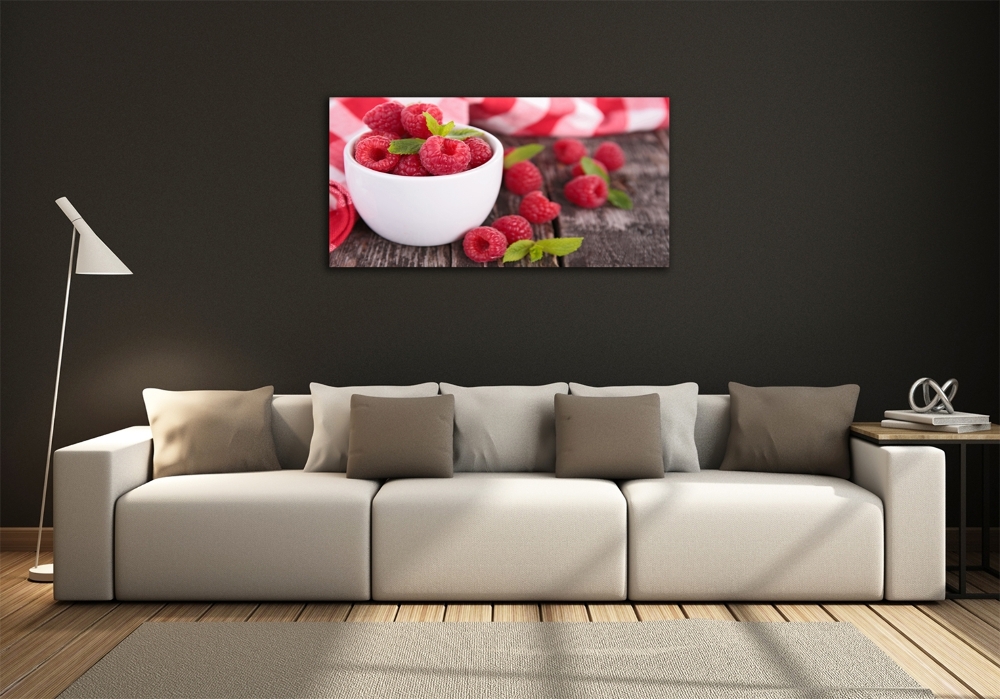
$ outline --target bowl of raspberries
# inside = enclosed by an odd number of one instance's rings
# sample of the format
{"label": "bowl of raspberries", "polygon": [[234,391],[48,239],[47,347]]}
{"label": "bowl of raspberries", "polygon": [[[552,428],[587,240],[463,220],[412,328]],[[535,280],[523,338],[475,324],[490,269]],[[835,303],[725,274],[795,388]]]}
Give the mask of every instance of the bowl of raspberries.
{"label": "bowl of raspberries", "polygon": [[462,238],[467,231],[480,225],[491,212],[498,196],[503,176],[503,147],[493,135],[465,125],[443,122],[442,112],[435,104],[426,103],[404,104],[391,100],[374,108],[362,118],[369,130],[350,139],[345,146],[344,165],[348,188],[358,214],[375,233],[393,242],[414,246],[434,246],[452,243]]}

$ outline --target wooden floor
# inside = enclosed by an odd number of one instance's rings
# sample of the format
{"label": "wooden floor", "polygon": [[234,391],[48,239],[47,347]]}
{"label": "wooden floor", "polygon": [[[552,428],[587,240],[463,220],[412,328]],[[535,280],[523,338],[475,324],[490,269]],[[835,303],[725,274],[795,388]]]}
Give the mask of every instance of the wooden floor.
{"label": "wooden floor", "polygon": [[[701,618],[743,621],[851,622],[919,682],[941,697],[1000,697],[1000,600],[967,600],[920,604],[493,604],[314,604],[276,603],[220,604],[198,603],[65,603],[52,600],[52,585],[27,582],[27,570],[33,563],[34,553],[8,552],[0,553],[0,697],[55,697],[143,622],[282,621],[311,622],[446,622],[479,621],[561,622],[640,621]],[[997,579],[973,571],[970,591],[998,592]],[[51,562],[51,553],[45,553],[43,562]]]}

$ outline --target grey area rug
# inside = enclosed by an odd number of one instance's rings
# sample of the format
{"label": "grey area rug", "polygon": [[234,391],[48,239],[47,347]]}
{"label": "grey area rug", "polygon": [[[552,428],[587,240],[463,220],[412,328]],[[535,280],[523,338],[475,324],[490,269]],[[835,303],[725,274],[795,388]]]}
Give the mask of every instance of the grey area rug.
{"label": "grey area rug", "polygon": [[145,623],[59,696],[66,698],[91,697],[104,699],[270,697],[393,697],[446,699],[499,697],[553,699],[570,698],[633,699],[639,697],[810,699],[933,697],[852,625],[844,623],[767,623],[685,620],[629,623]]}

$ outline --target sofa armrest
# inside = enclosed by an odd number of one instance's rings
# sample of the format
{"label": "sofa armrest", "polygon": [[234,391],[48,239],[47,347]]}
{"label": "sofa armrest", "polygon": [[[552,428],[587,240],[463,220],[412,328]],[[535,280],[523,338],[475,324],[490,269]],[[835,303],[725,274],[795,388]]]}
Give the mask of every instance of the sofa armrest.
{"label": "sofa armrest", "polygon": [[880,446],[852,437],[853,482],[882,498],[885,518],[885,600],[944,600],[946,580],[945,525],[945,456],[942,450],[928,446]]}
{"label": "sofa armrest", "polygon": [[53,512],[55,574],[53,595],[58,600],[110,600],[114,598],[114,517],[115,503],[120,496],[148,481],[151,475],[152,440],[150,427],[131,427],[57,450],[54,455]]}

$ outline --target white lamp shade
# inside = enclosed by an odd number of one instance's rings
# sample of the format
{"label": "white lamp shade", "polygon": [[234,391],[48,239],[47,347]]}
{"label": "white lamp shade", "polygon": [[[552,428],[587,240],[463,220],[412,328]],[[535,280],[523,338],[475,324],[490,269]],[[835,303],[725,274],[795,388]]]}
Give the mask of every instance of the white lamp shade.
{"label": "white lamp shade", "polygon": [[76,265],[76,274],[128,275],[132,274],[128,267],[107,247],[81,218],[75,225],[80,233],[79,250]]}
{"label": "white lamp shade", "polygon": [[72,205],[67,198],[63,197],[55,201],[64,213],[73,223],[76,229],[80,234],[79,248],[75,270],[77,274],[130,275],[131,271],[100,239]]}

